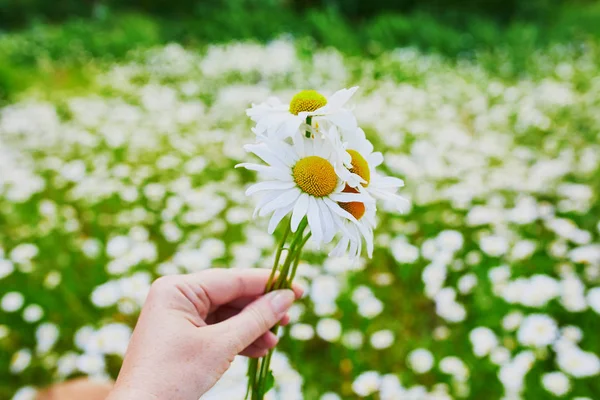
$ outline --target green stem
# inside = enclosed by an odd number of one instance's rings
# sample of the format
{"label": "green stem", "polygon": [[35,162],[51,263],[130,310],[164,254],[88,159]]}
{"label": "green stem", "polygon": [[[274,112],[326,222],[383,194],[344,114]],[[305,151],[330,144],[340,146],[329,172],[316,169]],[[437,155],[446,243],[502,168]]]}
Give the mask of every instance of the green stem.
{"label": "green stem", "polygon": [[268,280],[267,284],[265,288],[265,294],[272,290],[271,286],[279,265],[281,254],[284,249],[286,241],[290,231],[290,222],[286,218],[285,225],[285,229],[284,234],[280,242],[276,255],[272,269],[271,274]]}
{"label": "green stem", "polygon": [[[310,126],[312,126],[312,116],[308,116],[306,119],[306,123]],[[306,138],[311,138],[312,136],[311,132],[307,130],[305,133]]]}
{"label": "green stem", "polygon": [[296,254],[296,259],[295,257],[293,268],[292,266],[292,271],[288,280],[290,287],[295,277],[296,273],[299,263],[302,250],[308,240],[311,236],[311,232],[309,232],[304,238],[300,245],[300,246]]}
{"label": "green stem", "polygon": [[251,392],[256,382],[256,373],[258,369],[258,359],[250,359],[248,366],[248,373],[247,371],[248,381],[247,390],[245,395],[244,398],[246,400]]}
{"label": "green stem", "polygon": [[289,270],[292,263],[296,256],[297,248],[302,240],[304,231],[308,224],[307,218],[306,217],[301,221],[290,246],[290,250],[282,267],[281,272],[274,286],[275,289],[281,289],[285,287],[288,279]]}
{"label": "green stem", "polygon": [[[251,393],[252,400],[256,399],[258,394],[255,389],[256,387],[260,387],[260,379],[263,375],[264,361],[260,363],[260,371],[259,368],[259,359],[251,359],[248,365],[248,369],[247,373],[248,379],[248,385],[246,394],[244,398],[246,400]],[[290,231],[290,223],[289,219],[286,219],[285,224],[285,230],[277,250],[271,273],[265,288],[265,294],[273,290],[274,279],[278,269],[282,251],[284,250],[286,241]]]}
{"label": "green stem", "polygon": [[[310,231],[306,236],[302,236],[307,224],[306,217],[301,223],[290,246],[290,250],[286,256],[286,259],[280,275],[273,289],[274,290],[291,287],[292,282],[297,270],[303,248],[311,235]],[[273,348],[262,360],[260,368],[258,382],[255,387],[258,394],[257,400],[262,400],[265,393],[265,387],[269,372],[270,364],[273,352]],[[280,324],[277,324],[270,330],[276,334]],[[289,268],[293,261],[293,265],[289,279],[288,277]]]}

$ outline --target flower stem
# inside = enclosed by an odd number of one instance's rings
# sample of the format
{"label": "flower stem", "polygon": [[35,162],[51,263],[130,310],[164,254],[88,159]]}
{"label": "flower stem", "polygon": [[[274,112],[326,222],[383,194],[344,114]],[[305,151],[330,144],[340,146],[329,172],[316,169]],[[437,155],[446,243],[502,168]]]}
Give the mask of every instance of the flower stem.
{"label": "flower stem", "polygon": [[[306,121],[307,125],[312,126],[312,116],[307,116]],[[307,130],[305,133],[306,138],[311,138],[312,136],[311,132]]]}
{"label": "flower stem", "polygon": [[[272,271],[265,289],[265,293],[285,288],[290,288],[298,266],[302,250],[311,234],[304,235],[308,222],[306,216],[300,223],[292,238],[286,254],[285,259],[280,269],[279,266],[282,253],[285,248],[286,241],[290,232],[290,222],[286,222],[286,230],[277,250]],[[263,400],[264,396],[268,390],[267,383],[269,376],[269,368],[273,352],[273,348],[267,355],[259,360],[254,359],[249,361],[248,374],[248,386],[245,399],[250,395],[252,400]],[[280,324],[276,324],[271,330],[276,334]]]}

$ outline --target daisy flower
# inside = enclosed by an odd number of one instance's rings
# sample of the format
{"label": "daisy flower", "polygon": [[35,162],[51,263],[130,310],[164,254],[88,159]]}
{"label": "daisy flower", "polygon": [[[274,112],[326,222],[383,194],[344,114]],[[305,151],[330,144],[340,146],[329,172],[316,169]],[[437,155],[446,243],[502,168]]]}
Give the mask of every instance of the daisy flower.
{"label": "daisy flower", "polygon": [[288,137],[294,137],[300,129],[309,131],[311,126],[318,129],[321,125],[327,132],[332,124],[343,130],[356,130],[357,122],[352,112],[344,107],[348,101],[359,87],[353,87],[349,89],[341,89],[328,98],[313,90],[304,90],[296,94],[288,104],[284,104],[277,98],[272,97],[265,102],[257,105],[253,104],[251,108],[246,111],[247,115],[256,123],[256,129],[259,134],[274,138],[284,139]]}
{"label": "daisy flower", "polygon": [[341,167],[338,172],[342,178],[346,181],[350,187],[361,193],[366,193],[375,198],[390,203],[397,211],[404,211],[409,202],[406,199],[396,193],[398,189],[404,186],[404,181],[398,178],[385,176],[378,173],[376,169],[382,164],[384,159],[382,153],[378,152],[373,152],[374,148],[371,142],[367,139],[364,131],[360,128],[356,128],[352,134],[345,133],[342,140],[344,140],[346,150],[351,158],[351,167],[348,172],[344,172]]}
{"label": "daisy flower", "polygon": [[359,257],[362,252],[363,237],[366,243],[368,257],[371,258],[373,253],[373,230],[376,225],[376,206],[374,201],[367,201],[363,202],[340,202],[339,205],[353,216],[356,221],[344,220],[339,220],[341,236],[335,248],[328,255],[337,257],[347,255],[354,258]]}
{"label": "daisy flower", "polygon": [[336,174],[336,156],[328,140],[321,137],[307,138],[300,135],[291,144],[277,139],[272,139],[259,135],[259,143],[246,145],[245,149],[262,159],[267,165],[243,163],[236,166],[259,172],[264,180],[249,187],[245,194],[249,196],[259,192],[263,195],[256,208],[255,214],[265,216],[272,213],[268,229],[269,233],[273,233],[276,227],[285,216],[291,213],[291,231],[296,232],[302,219],[306,216],[314,242],[325,243],[331,241],[342,225],[341,218],[357,222],[350,212],[346,211],[339,203],[366,202],[368,196],[364,194],[343,192],[347,184]]}

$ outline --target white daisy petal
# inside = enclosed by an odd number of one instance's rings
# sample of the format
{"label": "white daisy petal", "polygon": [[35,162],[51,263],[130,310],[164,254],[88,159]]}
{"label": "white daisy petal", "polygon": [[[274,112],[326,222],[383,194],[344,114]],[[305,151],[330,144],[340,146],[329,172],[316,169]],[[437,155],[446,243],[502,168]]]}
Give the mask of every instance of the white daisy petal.
{"label": "white daisy petal", "polygon": [[295,202],[301,194],[301,191],[297,188],[293,188],[279,194],[278,197],[272,199],[269,203],[264,205],[260,211],[260,216],[264,216],[268,214],[278,208],[285,207]]}
{"label": "white daisy petal", "polygon": [[296,232],[297,229],[302,219],[306,214],[308,209],[309,203],[309,194],[303,193],[299,198],[294,206],[293,211],[291,222],[291,228],[292,232]]}
{"label": "white daisy petal", "polygon": [[288,213],[292,211],[293,207],[293,205],[287,205],[289,206],[285,207],[279,209],[274,212],[269,222],[268,227],[268,233],[272,235],[278,225],[281,221]]}
{"label": "white daisy petal", "polygon": [[312,234],[313,240],[317,243],[321,243],[323,240],[323,233],[321,224],[321,220],[318,206],[316,201],[314,197],[309,197],[309,206],[307,211],[308,221]]}
{"label": "white daisy petal", "polygon": [[[275,191],[269,192],[264,194],[257,204],[253,214],[254,219],[265,205],[270,203],[275,199],[282,195],[282,194],[288,192],[284,190],[281,191]],[[265,215],[260,215],[263,216]]]}
{"label": "white daisy petal", "polygon": [[283,181],[293,181],[293,179],[289,172],[283,171],[283,170],[268,166],[249,163],[236,164],[236,168],[241,167],[258,172],[263,175],[267,178],[271,179],[275,179]]}
{"label": "white daisy petal", "polygon": [[333,220],[331,213],[327,207],[324,202],[317,202],[321,215],[323,219],[324,233],[324,242],[329,243],[333,238],[336,232],[335,226]]}
{"label": "white daisy petal", "polygon": [[261,143],[257,144],[249,144],[244,146],[245,150],[254,154],[260,158],[265,162],[270,165],[276,167],[285,168],[287,165],[274,153],[270,149],[265,143]]}
{"label": "white daisy petal", "polygon": [[272,190],[280,190],[289,189],[296,186],[294,182],[269,181],[264,181],[266,182],[261,182],[254,184],[248,188],[245,192],[247,196],[251,196],[253,194],[261,191]]}
{"label": "white daisy petal", "polygon": [[396,188],[403,187],[405,182],[401,179],[393,177],[379,176],[377,176],[377,178],[373,180],[375,184],[376,181],[377,186],[381,188]]}

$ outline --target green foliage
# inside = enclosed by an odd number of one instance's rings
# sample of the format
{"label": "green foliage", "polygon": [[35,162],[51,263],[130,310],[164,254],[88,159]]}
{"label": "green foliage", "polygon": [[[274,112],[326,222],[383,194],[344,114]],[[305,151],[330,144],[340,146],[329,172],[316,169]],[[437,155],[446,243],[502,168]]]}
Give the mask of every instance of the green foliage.
{"label": "green foliage", "polygon": [[124,58],[130,51],[175,42],[201,49],[207,44],[252,39],[265,42],[278,37],[290,35],[307,44],[336,48],[348,54],[376,56],[385,51],[401,47],[413,47],[458,59],[479,59],[481,65],[502,76],[513,78],[529,74],[530,70],[527,60],[531,53],[558,43],[594,44],[594,38],[600,37],[600,3],[561,7],[558,14],[539,23],[516,20],[507,25],[473,14],[448,14],[443,18],[419,11],[408,14],[382,13],[371,18],[351,20],[337,7],[307,9],[302,15],[291,9],[282,7],[280,0],[263,1],[253,0],[227,0],[222,2],[198,3],[190,14],[175,17],[112,12],[108,6],[96,7],[92,18],[72,19],[61,25],[35,24],[25,31],[0,35],[0,102],[5,102],[32,85],[41,84],[55,88],[73,80],[70,75],[83,67]]}

